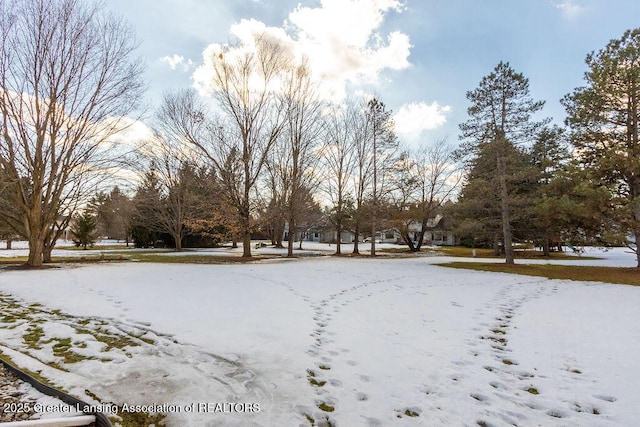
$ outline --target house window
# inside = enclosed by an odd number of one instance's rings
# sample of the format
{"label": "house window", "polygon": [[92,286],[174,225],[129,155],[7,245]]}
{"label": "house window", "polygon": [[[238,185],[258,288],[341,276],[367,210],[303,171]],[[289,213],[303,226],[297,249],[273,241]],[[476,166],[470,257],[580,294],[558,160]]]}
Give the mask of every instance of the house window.
{"label": "house window", "polygon": [[394,232],[392,231],[387,231],[385,234],[385,239],[393,239],[394,237]]}
{"label": "house window", "polygon": [[315,232],[314,234],[314,238],[319,238],[319,232]]}

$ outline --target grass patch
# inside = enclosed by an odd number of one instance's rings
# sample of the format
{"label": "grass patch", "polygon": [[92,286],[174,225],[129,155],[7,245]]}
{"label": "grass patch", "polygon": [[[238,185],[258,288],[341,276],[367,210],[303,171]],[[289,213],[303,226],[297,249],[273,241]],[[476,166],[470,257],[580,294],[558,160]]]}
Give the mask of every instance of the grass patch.
{"label": "grass patch", "polygon": [[53,339],[46,342],[47,343],[54,341],[52,340],[58,341],[52,347],[53,355],[57,357],[61,357],[65,364],[69,364],[81,362],[81,361],[94,359],[95,358],[83,356],[72,351],[73,346],[75,345],[79,348],[86,348],[86,344],[82,343],[72,343],[70,338],[65,338],[63,339]]}
{"label": "grass patch", "polygon": [[[96,245],[90,246],[86,249],[95,251],[97,250],[101,251],[118,250],[122,250],[135,249],[134,245],[130,245],[127,249],[126,244],[122,243],[124,244]],[[54,249],[78,251],[84,251],[84,248],[82,246],[78,247],[74,245],[64,245],[60,246],[56,245]]]}
{"label": "grass patch", "polygon": [[410,417],[418,417],[419,415],[420,414],[416,412],[409,409],[407,409],[404,411],[404,415]]}
{"label": "grass patch", "polygon": [[478,271],[499,272],[532,276],[545,277],[551,279],[571,280],[582,281],[593,281],[627,285],[640,286],[640,269],[636,268],[608,267],[582,266],[572,266],[545,264],[528,265],[524,264],[518,264],[512,265],[496,263],[457,262],[437,264],[446,267],[476,270]]}
{"label": "grass patch", "polygon": [[[514,252],[514,259],[541,259],[564,260],[574,260],[578,259],[587,260],[601,259],[596,257],[583,256],[579,258],[572,254],[560,252],[551,252],[549,256],[544,256],[544,252],[532,249],[524,249],[520,250],[516,249]],[[440,246],[435,251],[447,256],[456,257],[473,257],[472,248],[457,246]],[[504,258],[504,255],[495,256],[493,249],[487,248],[476,248],[476,258],[490,258],[499,259]]]}
{"label": "grass patch", "polygon": [[303,414],[311,426],[315,426],[315,419],[308,414],[306,413]]}
{"label": "grass patch", "polygon": [[531,387],[526,390],[526,391],[531,394],[535,395],[539,395],[539,392],[536,388],[532,387]]}
{"label": "grass patch", "polygon": [[142,262],[173,264],[220,264],[243,263],[248,263],[271,258],[280,258],[280,256],[268,256],[250,257],[232,256],[226,255],[222,256],[214,255],[185,255],[165,256],[157,254],[136,256],[131,258],[131,260]]}
{"label": "grass patch", "polygon": [[117,424],[128,427],[147,427],[151,425],[159,426],[164,424],[164,419],[167,417],[163,414],[159,414],[153,415],[147,413],[139,412],[128,412],[122,411],[120,406],[118,412],[118,416],[123,420]]}
{"label": "grass patch", "polygon": [[[127,336],[121,336],[107,335],[96,333],[94,336],[96,340],[107,345],[105,352],[107,352],[114,348],[122,350],[126,347],[136,347],[141,345]],[[100,332],[104,333],[105,332],[99,329],[95,332]]]}
{"label": "grass patch", "polygon": [[433,248],[428,248],[422,247],[420,251],[411,251],[408,246],[403,246],[405,247],[395,248],[384,248],[376,249],[376,252],[386,253],[399,254],[416,254],[430,252],[434,252]]}
{"label": "grass patch", "polygon": [[28,348],[35,349],[41,349],[40,340],[44,337],[44,333],[43,329],[38,326],[29,326],[26,333],[22,337],[24,341]]}
{"label": "grass patch", "polygon": [[321,402],[317,404],[317,406],[318,408],[325,412],[333,412],[335,409],[335,407],[324,402]]}
{"label": "grass patch", "polygon": [[[57,386],[52,383],[46,378],[41,375],[40,372],[41,371],[35,372],[21,367],[20,370],[25,373],[32,377],[43,384],[55,389],[68,393],[69,392],[65,389]],[[19,367],[7,356],[0,352],[0,359],[1,359],[8,364],[15,368]]]}
{"label": "grass patch", "polygon": [[320,388],[326,385],[326,381],[319,381],[314,378],[309,378],[309,383],[312,385]]}

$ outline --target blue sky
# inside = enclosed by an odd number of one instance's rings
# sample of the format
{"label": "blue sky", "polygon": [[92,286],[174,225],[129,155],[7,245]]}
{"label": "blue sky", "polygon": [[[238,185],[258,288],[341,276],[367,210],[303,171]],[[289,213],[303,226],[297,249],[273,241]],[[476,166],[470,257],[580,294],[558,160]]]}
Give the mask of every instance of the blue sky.
{"label": "blue sky", "polygon": [[635,0],[284,0],[109,0],[107,8],[122,15],[133,25],[141,41],[140,53],[147,62],[148,102],[156,107],[164,91],[190,87],[206,78],[206,67],[203,63],[203,53],[211,44],[225,44],[241,34],[264,27],[285,37],[288,43],[316,56],[317,63],[337,86],[347,92],[376,93],[395,114],[400,137],[412,144],[444,137],[458,144],[458,124],[466,119],[466,91],[476,88],[481,78],[489,73],[499,61],[508,61],[514,69],[529,78],[532,96],[548,102],[543,113],[561,124],[565,113],[558,100],[583,82],[585,56],[591,51],[600,49],[611,39],[620,37],[625,30],[640,26],[640,2]]}

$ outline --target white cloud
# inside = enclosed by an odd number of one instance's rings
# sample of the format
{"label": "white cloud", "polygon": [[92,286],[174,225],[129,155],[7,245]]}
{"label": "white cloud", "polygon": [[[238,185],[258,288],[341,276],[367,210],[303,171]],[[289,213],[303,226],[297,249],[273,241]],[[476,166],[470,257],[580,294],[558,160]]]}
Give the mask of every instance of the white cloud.
{"label": "white cloud", "polygon": [[562,11],[565,17],[572,19],[576,17],[583,12],[586,8],[575,3],[571,0],[567,0],[560,3],[553,3],[554,7]]}
{"label": "white cloud", "polygon": [[[386,14],[392,11],[402,12],[404,5],[400,0],[321,0],[320,7],[309,7],[299,6],[288,14],[288,18],[281,27],[269,27],[257,20],[242,20],[231,27],[230,32],[240,43],[239,52],[255,48],[254,37],[258,34],[265,33],[279,42],[296,58],[307,56],[313,74],[323,82],[325,90],[331,98],[339,99],[344,96],[347,83],[356,84],[365,83],[370,84],[378,82],[380,72],[385,69],[401,70],[411,66],[408,60],[412,46],[407,35],[397,30],[385,35],[380,32]],[[208,80],[211,75],[211,55],[221,51],[222,46],[214,44],[205,48],[203,62],[193,74],[194,84],[199,90],[210,89]]]}
{"label": "white cloud", "polygon": [[171,69],[175,70],[179,67],[185,72],[192,68],[193,64],[192,60],[187,60],[182,56],[175,54],[171,56],[165,56],[160,58],[159,60],[164,63],[168,64]]}
{"label": "white cloud", "polygon": [[395,129],[398,134],[412,141],[418,140],[423,131],[437,128],[446,123],[446,116],[451,110],[450,106],[442,106],[436,102],[429,104],[422,102],[417,103],[404,104],[393,117],[395,124]]}

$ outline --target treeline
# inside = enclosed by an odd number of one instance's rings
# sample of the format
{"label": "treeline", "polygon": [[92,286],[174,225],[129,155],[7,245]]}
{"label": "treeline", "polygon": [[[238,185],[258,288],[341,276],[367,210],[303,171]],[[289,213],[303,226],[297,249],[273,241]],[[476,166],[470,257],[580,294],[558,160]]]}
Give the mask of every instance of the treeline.
{"label": "treeline", "polygon": [[[513,262],[513,241],[538,242],[546,251],[564,239],[628,245],[638,253],[635,243],[640,237],[640,169],[638,137],[638,96],[640,92],[640,30],[629,31],[599,51],[588,54],[585,84],[562,99],[568,114],[565,127],[551,126],[549,119],[540,119],[544,102],[530,98],[528,79],[502,62],[466,95],[470,102],[467,121],[460,125],[462,144],[456,152],[443,140],[433,141],[419,148],[407,149],[397,139],[391,114],[379,97],[348,100],[337,105],[328,101],[306,60],[296,56],[271,34],[256,34],[250,45],[231,44],[211,49],[206,62],[211,75],[207,91],[214,96],[212,103],[191,89],[166,93],[152,120],[153,137],[132,148],[113,137],[131,122],[123,117],[134,112],[142,96],[141,64],[133,57],[135,42],[131,29],[118,20],[103,20],[101,8],[69,0],[7,1],[8,13],[0,15],[1,44],[0,59],[0,107],[3,137],[0,149],[0,233],[29,240],[29,265],[38,266],[51,260],[51,251],[70,224],[97,222],[100,234],[148,245],[162,239],[179,250],[186,244],[213,245],[228,241],[243,243],[243,256],[251,257],[251,237],[262,231],[281,247],[286,229],[288,254],[293,255],[295,235],[322,227],[334,229],[338,254],[343,231],[352,233],[356,254],[363,237],[371,237],[371,253],[375,255],[377,234],[382,230],[396,230],[411,250],[420,250],[433,217],[442,213],[452,220],[460,237],[471,245],[491,245],[504,252],[507,262]],[[135,187],[125,194],[112,185],[124,172],[136,174]]]}
{"label": "treeline", "polygon": [[586,59],[585,85],[576,89],[561,100],[567,112],[564,128],[549,125],[551,119],[539,119],[544,102],[532,99],[527,78],[502,62],[489,74],[483,78],[476,89],[466,93],[471,105],[468,109],[468,120],[460,125],[462,143],[458,156],[465,161],[467,174],[458,202],[449,212],[456,218],[457,232],[470,245],[493,245],[496,251],[504,251],[506,263],[513,263],[513,240],[536,242],[548,252],[552,245],[567,240],[605,245],[627,245],[636,255],[640,268],[640,254],[637,243],[640,238],[640,145],[638,127],[640,116],[640,29],[625,31],[621,39],[612,40],[603,49],[589,54]]}

